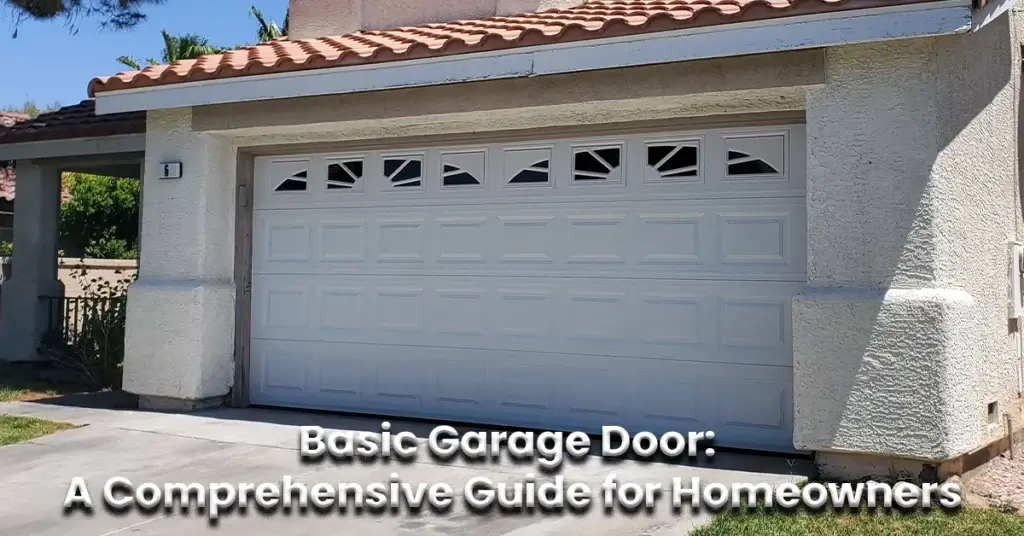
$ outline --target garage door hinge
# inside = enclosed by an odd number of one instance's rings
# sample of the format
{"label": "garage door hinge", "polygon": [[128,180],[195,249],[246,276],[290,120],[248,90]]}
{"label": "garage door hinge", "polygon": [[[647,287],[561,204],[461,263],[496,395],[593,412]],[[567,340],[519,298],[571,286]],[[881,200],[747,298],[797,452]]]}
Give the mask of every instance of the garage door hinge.
{"label": "garage door hinge", "polygon": [[243,207],[247,207],[247,190],[246,185],[238,185],[238,190],[237,194],[238,202],[238,206]]}

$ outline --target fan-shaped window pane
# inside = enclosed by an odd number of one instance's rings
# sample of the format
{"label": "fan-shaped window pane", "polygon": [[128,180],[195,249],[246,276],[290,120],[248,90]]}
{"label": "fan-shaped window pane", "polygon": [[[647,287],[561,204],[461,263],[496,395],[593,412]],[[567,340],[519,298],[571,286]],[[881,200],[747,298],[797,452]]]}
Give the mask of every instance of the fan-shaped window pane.
{"label": "fan-shaped window pane", "polygon": [[728,173],[731,175],[749,175],[772,174],[777,174],[780,172],[765,161],[742,152],[736,151],[728,151]]}
{"label": "fan-shaped window pane", "polygon": [[682,179],[699,176],[699,148],[690,142],[686,143],[661,143],[647,146],[647,162],[649,168],[648,180],[665,180]]}
{"label": "fan-shaped window pane", "polygon": [[600,149],[578,149],[574,153],[573,182],[602,182],[613,180],[617,182],[621,180],[621,174],[613,174],[619,167],[621,159],[621,148],[602,148]]}
{"label": "fan-shaped window pane", "polygon": [[286,192],[305,191],[307,188],[307,176],[308,172],[304,170],[296,173],[282,181],[278,185],[274,190],[276,192]]}
{"label": "fan-shaped window pane", "polygon": [[543,160],[535,163],[513,176],[508,184],[530,184],[547,183],[549,180],[549,171],[548,173],[549,164],[549,160]]}
{"label": "fan-shaped window pane", "polygon": [[422,187],[422,161],[418,158],[389,158],[384,160],[384,169],[385,175],[392,186],[397,188],[418,187]]}
{"label": "fan-shaped window pane", "polygon": [[336,163],[332,163],[328,165],[327,187],[329,190],[342,189],[346,189],[350,190],[356,188],[357,183],[362,177],[362,160],[353,160]]}

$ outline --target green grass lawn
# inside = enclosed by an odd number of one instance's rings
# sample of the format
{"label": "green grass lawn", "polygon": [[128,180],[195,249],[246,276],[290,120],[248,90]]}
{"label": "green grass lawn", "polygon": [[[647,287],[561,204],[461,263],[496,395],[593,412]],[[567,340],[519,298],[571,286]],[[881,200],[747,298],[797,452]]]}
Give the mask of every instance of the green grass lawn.
{"label": "green grass lawn", "polygon": [[[4,402],[20,400],[35,400],[53,397],[70,391],[66,387],[51,385],[33,378],[25,369],[7,364],[0,364],[0,402]],[[74,427],[70,424],[55,422],[39,419],[0,414],[0,446],[4,446],[33,439]]]}
{"label": "green grass lawn", "polygon": [[32,375],[31,369],[21,366],[4,363],[0,363],[0,402],[23,400],[38,400],[76,391],[72,386],[62,385],[57,385],[39,380]]}
{"label": "green grass lawn", "polygon": [[790,514],[775,510],[770,511],[760,510],[743,513],[727,513],[717,516],[712,523],[693,532],[692,536],[1007,536],[1024,535],[1024,516],[1004,513],[997,510],[966,507],[959,511],[947,512],[936,510],[930,513],[919,512],[903,514],[873,513],[837,513],[828,511],[818,514],[801,513]]}
{"label": "green grass lawn", "polygon": [[0,415],[0,447],[30,440],[74,427],[72,424],[62,423],[33,418],[7,415]]}

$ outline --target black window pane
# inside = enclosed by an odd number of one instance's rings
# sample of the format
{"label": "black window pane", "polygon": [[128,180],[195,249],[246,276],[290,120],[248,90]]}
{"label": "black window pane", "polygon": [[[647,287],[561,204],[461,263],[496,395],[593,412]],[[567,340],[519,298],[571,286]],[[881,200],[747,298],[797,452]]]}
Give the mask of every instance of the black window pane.
{"label": "black window pane", "polygon": [[444,178],[443,185],[450,186],[462,186],[479,185],[480,183],[477,179],[467,172],[462,172]]}
{"label": "black window pane", "polygon": [[595,151],[599,156],[613,168],[619,167],[620,163],[620,149],[616,148],[610,148],[608,149],[603,149]]}
{"label": "black window pane", "polygon": [[417,160],[410,160],[401,170],[394,174],[388,172],[388,175],[391,179],[392,182],[400,182],[421,177],[421,163]]}
{"label": "black window pane", "polygon": [[659,163],[673,151],[674,147],[672,146],[652,146],[648,148],[648,165],[652,167],[658,166]]}
{"label": "black window pane", "polygon": [[363,161],[352,161],[343,163],[350,173],[354,178],[361,178],[363,175]]}
{"label": "black window pane", "polygon": [[753,160],[741,163],[733,164],[728,165],[728,171],[730,175],[743,175],[766,174],[776,174],[779,172],[768,164],[760,160]]}
{"label": "black window pane", "polygon": [[544,183],[548,182],[548,173],[532,170],[524,170],[519,173],[510,180],[510,184]]}
{"label": "black window pane", "polygon": [[275,191],[306,191],[306,182],[289,178],[277,187]]}
{"label": "black window pane", "polygon": [[402,165],[406,161],[399,159],[386,159],[384,162],[384,174],[389,177],[393,175]]}
{"label": "black window pane", "polygon": [[593,155],[589,152],[580,152],[575,155],[574,169],[578,172],[583,172],[605,174],[610,170]]}

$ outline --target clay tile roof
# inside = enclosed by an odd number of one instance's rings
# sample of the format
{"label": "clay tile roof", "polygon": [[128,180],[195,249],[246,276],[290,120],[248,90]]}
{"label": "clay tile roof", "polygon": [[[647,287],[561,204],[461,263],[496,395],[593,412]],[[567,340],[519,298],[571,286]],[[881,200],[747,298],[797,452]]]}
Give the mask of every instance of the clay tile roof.
{"label": "clay tile roof", "polygon": [[27,120],[29,117],[28,115],[4,111],[0,111],[0,127],[12,127],[15,123]]}
{"label": "clay tile roof", "polygon": [[[11,201],[15,198],[15,188],[14,171],[9,162],[0,161],[0,200]],[[16,123],[29,119],[28,115],[10,112],[0,111],[0,128],[7,128],[11,127]]]}
{"label": "clay tile roof", "polygon": [[582,2],[574,7],[500,17],[426,24],[383,31],[364,31],[344,35],[302,40],[283,39],[207,56],[94,79],[89,83],[89,96],[110,91],[235,77],[442,56],[681,29],[852,9],[924,2],[929,0],[594,0]]}
{"label": "clay tile roof", "polygon": [[42,114],[35,118],[17,122],[8,128],[0,128],[0,145],[5,144],[49,140],[108,136],[145,133],[146,112],[129,112],[96,116],[94,100],[85,100],[78,104],[63,107],[53,112]]}
{"label": "clay tile roof", "polygon": [[14,168],[3,165],[0,165],[0,200],[11,201],[15,199],[15,189]]}

